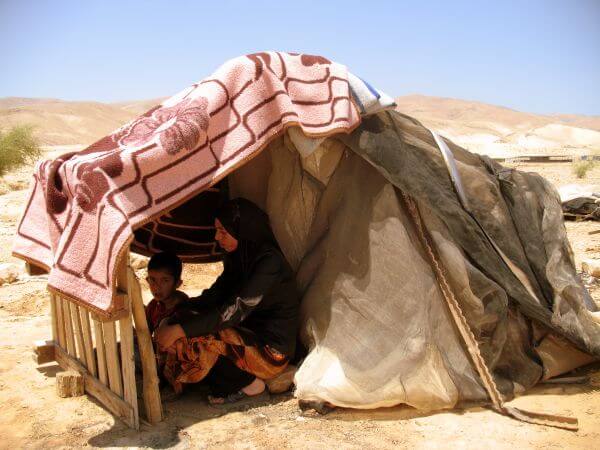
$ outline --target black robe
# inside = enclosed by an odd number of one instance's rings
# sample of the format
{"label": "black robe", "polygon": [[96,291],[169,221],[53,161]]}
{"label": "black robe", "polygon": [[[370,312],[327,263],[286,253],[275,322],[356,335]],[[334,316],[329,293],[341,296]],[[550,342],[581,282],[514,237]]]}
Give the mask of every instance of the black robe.
{"label": "black robe", "polygon": [[226,328],[233,327],[239,330],[242,336],[253,335],[259,345],[267,345],[292,358],[295,350],[299,316],[299,297],[295,281],[294,273],[281,252],[273,242],[264,242],[260,244],[241,242],[236,251],[226,255],[224,262],[224,271],[210,288],[204,291],[199,297],[193,298],[179,309],[170,322],[182,325],[187,337],[196,337],[216,332]]}

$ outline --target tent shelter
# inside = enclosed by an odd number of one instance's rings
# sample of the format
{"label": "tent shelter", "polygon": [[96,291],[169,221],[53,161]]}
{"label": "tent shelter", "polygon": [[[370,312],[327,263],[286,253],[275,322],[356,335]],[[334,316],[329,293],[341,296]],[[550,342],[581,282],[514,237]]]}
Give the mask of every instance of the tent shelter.
{"label": "tent shelter", "polygon": [[224,199],[240,196],[254,201],[268,213],[275,235],[294,270],[303,295],[301,334],[310,351],[295,376],[297,398],[356,408],[373,408],[405,403],[421,409],[450,408],[462,401],[490,401],[497,410],[531,422],[574,428],[572,420],[519,411],[504,404],[506,400],[545,379],[600,356],[600,328],[594,306],[576,274],[556,192],[542,177],[504,168],[485,157],[468,152],[422,126],[418,121],[392,110],[393,101],[348,71],[345,67],[318,56],[265,52],[231,60],[205,79],[178,94],[83,151],[38,164],[31,195],[18,231],[14,254],[49,271],[55,356],[60,365],[84,373],[86,390],[134,428],[139,423],[133,366],[132,316],[144,364],[144,403],[149,421],[161,420],[161,412],[152,347],[145,322],[138,281],[128,264],[129,250],[148,255],[163,249],[175,250],[188,263],[220,260],[213,240],[212,213]]}

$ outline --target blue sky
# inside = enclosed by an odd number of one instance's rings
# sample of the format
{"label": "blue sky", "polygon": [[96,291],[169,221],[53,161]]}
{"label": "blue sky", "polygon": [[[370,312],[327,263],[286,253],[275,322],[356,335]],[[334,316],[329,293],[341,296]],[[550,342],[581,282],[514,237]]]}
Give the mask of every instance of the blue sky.
{"label": "blue sky", "polygon": [[0,52],[4,63],[0,73],[0,96],[51,97],[72,100],[116,101],[167,96],[208,75],[225,60],[238,55],[265,50],[281,50],[324,55],[347,66],[356,74],[393,96],[413,93],[475,100],[538,113],[574,113],[600,115],[600,0],[460,1],[358,1],[302,2],[142,0],[133,1],[0,0]]}

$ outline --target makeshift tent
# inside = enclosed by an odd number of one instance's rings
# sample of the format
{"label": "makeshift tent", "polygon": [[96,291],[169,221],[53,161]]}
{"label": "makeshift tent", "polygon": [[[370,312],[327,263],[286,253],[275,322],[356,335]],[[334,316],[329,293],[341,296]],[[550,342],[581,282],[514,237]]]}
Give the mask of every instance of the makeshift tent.
{"label": "makeshift tent", "polygon": [[[152,357],[134,272],[125,268],[129,249],[148,255],[163,249],[174,250],[190,263],[219,260],[213,240],[212,213],[224,199],[244,196],[267,211],[280,246],[296,272],[302,294],[302,338],[310,351],[295,376],[297,398],[356,408],[374,408],[405,403],[421,409],[451,408],[461,401],[490,401],[497,410],[525,420],[573,428],[572,420],[525,413],[504,405],[504,400],[574,365],[566,354],[577,354],[580,364],[600,355],[600,328],[594,315],[595,307],[576,274],[557,193],[542,177],[505,168],[485,157],[470,153],[422,126],[418,121],[390,109],[392,100],[339,65],[319,56],[266,52],[230,60],[210,77],[181,92],[85,150],[41,163],[36,170],[32,193],[18,231],[14,254],[50,271],[49,288],[53,295],[53,319],[56,354],[60,364],[77,368],[92,380],[90,393],[111,397],[104,404],[116,411],[115,403],[137,423],[137,401],[119,385],[133,391],[130,353],[125,354],[120,378],[113,320],[120,321],[121,349],[130,352],[131,310],[145,360]],[[148,363],[144,373],[146,413],[160,419],[155,369]],[[93,312],[96,336],[85,330],[89,311]]]}

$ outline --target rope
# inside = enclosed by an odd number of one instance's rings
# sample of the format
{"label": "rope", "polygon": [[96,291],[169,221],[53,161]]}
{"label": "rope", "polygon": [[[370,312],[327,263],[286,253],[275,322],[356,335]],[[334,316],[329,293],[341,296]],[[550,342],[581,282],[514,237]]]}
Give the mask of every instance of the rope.
{"label": "rope", "polygon": [[432,240],[422,222],[418,208],[414,200],[402,192],[403,198],[420,240],[426,252],[439,284],[444,298],[461,336],[466,345],[473,363],[492,402],[493,409],[500,413],[528,423],[550,426],[574,431],[578,430],[578,419],[562,416],[524,411],[504,404],[503,398],[497,387],[492,375],[482,356],[476,339],[447,280],[444,269],[435,250]]}

